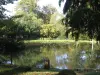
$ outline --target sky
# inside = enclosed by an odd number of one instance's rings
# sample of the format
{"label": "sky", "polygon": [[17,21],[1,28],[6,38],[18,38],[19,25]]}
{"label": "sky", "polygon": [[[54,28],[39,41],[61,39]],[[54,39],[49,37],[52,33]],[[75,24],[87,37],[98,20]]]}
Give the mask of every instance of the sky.
{"label": "sky", "polygon": [[2,6],[5,7],[8,11],[5,12],[6,15],[11,16],[15,14],[15,8],[18,2],[19,1],[15,1],[14,4],[9,3],[9,4]]}
{"label": "sky", "polygon": [[41,8],[43,5],[46,5],[50,4],[56,8],[60,13],[62,13],[63,5],[65,4],[62,4],[60,8],[59,4],[59,0],[40,0],[38,3],[38,4]]}
{"label": "sky", "polygon": [[[62,13],[63,6],[64,4],[61,5],[61,8],[58,3],[60,1],[58,0],[39,0],[38,4],[41,8],[42,7],[46,5],[50,4],[55,7],[58,11],[58,12]],[[14,10],[18,2],[19,1],[15,1],[14,4],[8,4],[5,6],[4,7],[10,12],[4,12],[9,16],[14,15],[15,11],[16,10]]]}

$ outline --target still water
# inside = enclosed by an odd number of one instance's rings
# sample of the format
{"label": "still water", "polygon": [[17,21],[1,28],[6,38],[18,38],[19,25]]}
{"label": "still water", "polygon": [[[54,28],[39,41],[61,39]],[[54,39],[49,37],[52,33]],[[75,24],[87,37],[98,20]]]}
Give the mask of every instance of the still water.
{"label": "still water", "polygon": [[14,63],[18,65],[33,66],[33,67],[42,68],[43,66],[43,59],[46,57],[48,57],[50,61],[51,67],[52,68],[65,69],[69,69],[84,68],[91,68],[98,69],[96,68],[100,69],[100,45],[96,44],[93,45],[93,49],[92,47],[92,44],[88,43],[81,43],[76,45],[75,43],[68,43],[66,44],[44,44],[40,45],[36,44],[28,44],[26,47],[25,51],[20,52],[20,54],[18,54],[17,58],[14,59]]}

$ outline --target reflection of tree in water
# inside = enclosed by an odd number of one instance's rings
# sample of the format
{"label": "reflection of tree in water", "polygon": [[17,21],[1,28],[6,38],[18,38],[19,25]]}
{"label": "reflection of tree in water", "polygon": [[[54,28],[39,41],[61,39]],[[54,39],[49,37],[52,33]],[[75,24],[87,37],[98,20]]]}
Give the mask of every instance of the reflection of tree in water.
{"label": "reflection of tree in water", "polygon": [[25,51],[20,52],[16,58],[15,57],[14,62],[16,65],[25,66],[31,66],[36,67],[33,65],[37,64],[37,61],[39,63],[43,61],[41,61],[42,59],[40,50],[40,46],[31,46],[33,47],[29,47],[24,50]]}
{"label": "reflection of tree in water", "polygon": [[[62,69],[67,68],[95,68],[96,66],[97,65],[93,63],[97,62],[93,60],[95,59],[94,54],[95,56],[94,51],[92,54],[91,50],[92,52],[91,48],[91,44],[82,43],[82,44],[77,45],[77,49],[76,47],[75,49],[76,45],[74,44],[60,45],[54,45],[56,44],[50,45],[46,45],[41,47],[43,48],[41,50],[43,51],[43,55],[47,56],[50,60],[52,65],[57,68],[64,68]],[[94,50],[97,48],[94,44]]]}
{"label": "reflection of tree in water", "polygon": [[[38,62],[39,64],[43,69],[43,65],[43,61],[40,61],[44,59],[43,58],[47,57],[50,61],[50,66],[52,66],[54,68],[64,69],[69,68],[69,69],[72,68],[70,69],[74,68],[72,69],[77,68],[96,68],[100,61],[99,62],[99,57],[100,53],[98,49],[97,51],[97,46],[94,45],[94,51],[95,52],[91,53],[91,45],[89,44],[79,44],[75,50],[75,44],[67,44],[65,45],[61,44],[63,45],[59,44],[60,45],[54,44],[44,44],[46,45],[37,46],[39,45],[35,46],[34,46],[26,48],[26,51],[22,53],[21,54],[18,58],[17,62],[19,63],[18,60],[20,61],[20,64],[31,65],[32,65]],[[40,64],[42,64],[41,66]]]}
{"label": "reflection of tree in water", "polygon": [[56,55],[56,61],[57,65],[56,68],[63,69],[67,69],[66,62],[68,62],[68,58],[67,54],[63,54],[61,55]]}
{"label": "reflection of tree in water", "polygon": [[[97,47],[95,43],[94,48],[93,52],[91,49],[91,45],[90,44],[82,43],[83,44],[79,44],[75,50],[75,47],[70,47],[74,49],[70,50],[72,51],[68,53],[69,55],[69,59],[68,68],[96,68],[96,67],[98,64],[99,63],[95,64],[96,63],[95,59],[96,61],[95,54],[96,56],[95,52],[98,47]],[[98,59],[97,61],[99,62]]]}
{"label": "reflection of tree in water", "polygon": [[43,54],[44,55],[49,58],[52,66],[54,67],[61,68],[65,68],[66,69],[67,68],[66,64],[67,60],[67,50],[66,52],[67,45],[63,45],[53,44],[51,45],[46,45],[42,46],[42,50]]}

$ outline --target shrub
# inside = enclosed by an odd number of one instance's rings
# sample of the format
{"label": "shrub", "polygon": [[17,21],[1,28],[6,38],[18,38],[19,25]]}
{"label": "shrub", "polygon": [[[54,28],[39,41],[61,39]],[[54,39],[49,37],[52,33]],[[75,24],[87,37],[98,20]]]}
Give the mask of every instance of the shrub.
{"label": "shrub", "polygon": [[72,70],[64,69],[66,70],[62,70],[57,74],[60,75],[76,75],[76,73]]}
{"label": "shrub", "polygon": [[100,75],[100,72],[89,72],[85,74],[83,75]]}

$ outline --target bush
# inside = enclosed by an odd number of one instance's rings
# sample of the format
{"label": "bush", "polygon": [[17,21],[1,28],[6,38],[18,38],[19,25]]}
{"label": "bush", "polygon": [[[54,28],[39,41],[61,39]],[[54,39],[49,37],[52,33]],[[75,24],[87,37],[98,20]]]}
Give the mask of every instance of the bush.
{"label": "bush", "polygon": [[83,75],[100,75],[100,72],[89,72],[85,74]]}
{"label": "bush", "polygon": [[62,70],[57,74],[60,75],[76,75],[76,73],[72,70],[64,69],[66,70]]}

